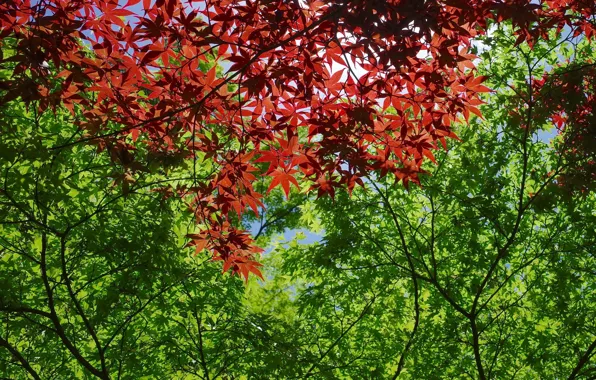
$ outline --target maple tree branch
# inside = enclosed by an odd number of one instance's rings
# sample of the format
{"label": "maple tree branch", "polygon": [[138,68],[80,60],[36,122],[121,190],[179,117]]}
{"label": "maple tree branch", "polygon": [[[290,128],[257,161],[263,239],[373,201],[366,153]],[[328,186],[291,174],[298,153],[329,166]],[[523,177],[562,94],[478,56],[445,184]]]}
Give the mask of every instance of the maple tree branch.
{"label": "maple tree branch", "polygon": [[80,352],[71,342],[66,335],[64,329],[56,312],[53,288],[50,286],[49,279],[47,272],[47,262],[46,258],[48,239],[45,230],[42,234],[41,264],[40,266],[42,279],[48,299],[48,304],[50,311],[50,318],[54,325],[57,333],[66,347],[80,364],[97,377],[103,379],[108,379],[103,372],[94,367],[88,360],[84,358]]}
{"label": "maple tree branch", "polygon": [[595,354],[596,346],[596,339],[595,339],[586,350],[584,353],[568,378],[568,380],[572,380],[576,379],[579,373],[582,369],[589,361],[593,354]]}
{"label": "maple tree branch", "polygon": [[475,295],[470,314],[475,315],[477,311],[479,300],[493,273],[500,262],[506,255],[510,246],[513,244],[518,232],[525,209],[524,204],[524,196],[528,171],[528,163],[529,159],[528,148],[528,140],[532,123],[534,101],[532,91],[532,69],[527,61],[530,81],[529,86],[530,92],[528,101],[526,102],[528,106],[524,136],[522,143],[523,153],[523,161],[522,176],[519,193],[518,206],[518,212],[511,234],[503,246],[498,249],[497,255],[483,279]]}
{"label": "maple tree branch", "polygon": [[[422,279],[432,284],[439,292],[448,303],[452,306],[461,314],[467,318],[471,315],[457,303],[440,284],[438,281],[438,278],[433,278],[431,273],[429,271],[430,278],[418,276],[418,278]],[[405,250],[407,246],[405,242],[405,237],[401,228],[397,215],[393,209],[389,200],[385,194],[381,191],[374,181],[371,182],[379,194],[383,199],[385,204],[389,210],[394,223],[400,235],[400,239]],[[409,255],[409,251],[407,251],[407,255]]]}
{"label": "maple tree branch", "polygon": [[13,313],[23,313],[34,314],[42,316],[51,319],[51,314],[45,311],[33,308],[22,306],[0,305],[0,312]]}
{"label": "maple tree branch", "polygon": [[109,205],[130,194],[135,193],[139,190],[151,187],[158,184],[165,183],[172,181],[183,180],[188,179],[192,179],[192,177],[181,177],[179,178],[171,178],[163,180],[150,182],[140,185],[137,187],[132,187],[127,194],[123,193],[118,195],[104,203],[102,203],[107,197],[107,193],[100,201],[100,203],[93,212],[86,215],[82,217],[77,221],[73,224],[68,226],[64,233],[65,235],[75,228],[85,223],[93,218],[102,212],[106,210]]}
{"label": "maple tree branch", "polygon": [[412,280],[414,285],[414,289],[415,317],[414,326],[410,334],[410,336],[406,345],[400,356],[397,369],[392,378],[394,380],[400,375],[404,367],[405,363],[405,358],[410,349],[413,344],[420,322],[420,311],[419,296],[418,285],[416,277],[412,274]]}
{"label": "maple tree branch", "polygon": [[350,268],[337,268],[343,270],[358,269],[375,268],[387,265],[391,265],[411,275],[413,273],[416,277],[428,282],[431,282],[432,280],[422,275],[416,271],[413,272],[408,268],[398,263],[385,248],[381,243],[370,234],[365,234],[362,232],[363,228],[351,218],[348,215],[348,218],[352,224],[356,227],[356,229],[361,236],[374,244],[389,261],[389,263],[381,263],[370,266]]}
{"label": "maple tree branch", "polygon": [[[328,373],[334,370],[352,368],[352,364],[356,362],[357,361],[362,359],[364,355],[363,350],[359,355],[355,357],[347,363],[343,365],[339,365],[329,366],[322,370],[315,372],[312,373],[312,376]],[[356,368],[358,367],[353,367]]]}
{"label": "maple tree branch", "polygon": [[438,275],[438,267],[436,259],[435,250],[436,231],[435,233],[436,225],[436,213],[439,211],[435,208],[434,201],[432,195],[428,197],[431,205],[431,231],[430,248],[433,271],[433,275],[435,279]]}
{"label": "maple tree branch", "polygon": [[20,362],[22,367],[36,380],[41,380],[41,378],[37,372],[33,369],[27,359],[23,357],[23,355],[13,346],[6,340],[0,336],[0,347],[5,347],[13,356],[15,358]]}
{"label": "maple tree branch", "polygon": [[[223,372],[233,364],[239,360],[244,355],[248,353],[254,352],[254,350],[250,349],[244,348],[242,352],[238,355],[232,359],[230,361],[230,356],[228,355],[222,364],[222,368],[214,375],[213,379],[217,379]],[[237,348],[239,347],[234,347]]]}
{"label": "maple tree branch", "polygon": [[267,220],[263,225],[262,223],[259,229],[259,230],[253,239],[256,240],[265,230],[268,227],[283,219],[290,214],[300,206],[296,205],[286,210],[279,215],[276,215],[273,219]]}
{"label": "maple tree branch", "polygon": [[381,263],[369,265],[353,267],[338,267],[337,269],[339,270],[350,271],[368,269],[375,269],[386,266],[391,266],[391,267],[395,266],[395,264],[391,262],[387,262],[385,263]]}
{"label": "maple tree branch", "polygon": [[[499,335],[497,341],[494,355],[488,370],[488,379],[492,378],[492,373],[498,357],[501,352],[502,352],[503,346],[503,338],[502,340],[503,334],[503,325],[500,325],[499,331]],[[510,334],[508,334],[508,339],[510,336]]]}
{"label": "maple tree branch", "polygon": [[[486,323],[480,333],[481,335],[485,331],[494,323],[506,312],[511,308],[519,304],[525,297],[534,287],[538,281],[536,280],[529,284],[524,292],[512,302],[500,306],[501,311]],[[545,273],[544,271],[540,273],[541,275]]]}
{"label": "maple tree branch", "polygon": [[480,332],[477,326],[477,317],[481,311],[478,308],[480,298],[490,279],[501,261],[507,254],[517,235],[525,209],[524,206],[524,196],[528,171],[529,154],[528,151],[528,140],[530,133],[532,123],[534,99],[532,91],[532,68],[528,59],[526,59],[529,75],[529,96],[525,101],[528,107],[526,118],[526,122],[522,144],[523,157],[522,160],[522,175],[518,200],[518,210],[515,222],[512,231],[504,245],[498,249],[497,254],[490,267],[480,284],[476,292],[469,315],[470,325],[472,333],[474,355],[479,377],[482,380],[486,379],[480,351]]}
{"label": "maple tree branch", "polygon": [[490,221],[501,235],[504,237],[508,237],[506,233],[501,226],[497,218],[493,218],[488,214],[482,208],[476,204],[471,199],[463,197],[453,192],[441,188],[428,186],[427,188],[431,188],[453,197],[457,199],[457,200],[470,206],[477,210],[480,215]]}
{"label": "maple tree branch", "polygon": [[73,302],[78,313],[82,319],[85,326],[92,338],[95,344],[97,349],[104,378],[109,378],[104,352],[100,343],[96,332],[86,315],[73,289],[69,275],[67,271],[65,254],[66,256],[66,234],[60,237],[60,256],[62,272],[62,276],[65,282],[70,297]]}
{"label": "maple tree branch", "polygon": [[596,66],[596,63],[591,63],[589,64],[585,64],[575,67],[571,69],[566,70],[559,72],[550,73],[549,75],[554,76],[560,76],[579,71],[583,70],[583,69]]}
{"label": "maple tree branch", "polygon": [[481,356],[479,339],[480,333],[478,330],[476,322],[476,315],[471,315],[470,320],[470,324],[472,332],[473,338],[473,346],[474,356],[479,377],[481,380],[485,380],[486,378]]}
{"label": "maple tree branch", "polygon": [[123,355],[125,338],[126,336],[127,329],[124,329],[124,330],[120,338],[119,348],[118,365],[117,379],[120,380],[122,375]]}
{"label": "maple tree branch", "polygon": [[74,291],[74,295],[76,295],[92,283],[101,279],[104,277],[117,273],[125,269],[133,269],[138,267],[142,267],[141,262],[136,264],[129,261],[125,263],[119,265],[88,280],[82,285]]}
{"label": "maple tree branch", "polygon": [[[22,256],[35,263],[39,265],[40,261],[35,258],[27,253],[24,249],[18,247],[6,240],[1,236],[0,235],[0,240],[1,238],[0,244],[3,248],[0,252],[0,253],[6,250],[10,251],[14,253]],[[25,222],[29,222],[28,220]]]}
{"label": "maple tree branch", "polygon": [[304,376],[306,378],[313,376],[312,372],[323,359],[330,353],[332,349],[336,347],[347,333],[359,322],[363,319],[372,305],[376,300],[376,294],[371,299],[365,306],[359,315],[336,339],[320,356],[318,360],[314,363],[313,363]]}
{"label": "maple tree branch", "polygon": [[508,275],[497,288],[488,298],[488,299],[481,304],[478,309],[478,314],[487,307],[493,297],[497,295],[500,290],[506,285],[508,281],[512,278],[520,271],[530,265],[539,258],[546,254],[546,250],[557,234],[553,233],[546,244],[544,245],[542,250],[533,257],[522,264]]}
{"label": "maple tree branch", "polygon": [[202,322],[201,317],[199,317],[197,312],[196,305],[194,307],[193,314],[197,325],[199,342],[198,344],[199,348],[199,351],[201,362],[206,380],[210,380],[209,373],[204,353],[203,344]]}
{"label": "maple tree branch", "polygon": [[412,345],[420,322],[420,313],[418,281],[416,274],[416,270],[402,230],[396,214],[391,205],[387,196],[382,192],[374,181],[371,181],[376,190],[382,197],[389,210],[395,225],[398,231],[404,252],[406,256],[411,274],[411,277],[414,289],[414,298],[415,320],[413,329],[406,345],[400,356],[397,369],[392,378],[394,380],[401,374],[405,363],[405,357]]}
{"label": "maple tree branch", "polygon": [[103,351],[106,352],[110,345],[113,340],[115,339],[119,332],[129,324],[135,316],[142,312],[147,306],[160,296],[192,275],[193,272],[189,272],[180,279],[176,281],[171,284],[164,287],[158,292],[153,295],[139,308],[128,316],[115,330],[107,341],[103,348]]}
{"label": "maple tree branch", "polygon": [[[202,367],[204,373],[204,377],[206,380],[210,380],[209,372],[207,362],[205,358],[204,350],[203,346],[203,337],[202,318],[199,316],[196,305],[194,305],[192,313],[194,317],[198,332],[198,337],[199,341],[197,342],[194,337],[189,328],[185,325],[180,322],[175,321],[182,325],[193,343],[199,352],[200,358],[200,363]],[[194,298],[191,292],[187,288],[184,280],[182,283],[183,288],[182,289],[185,294],[194,302]]]}
{"label": "maple tree branch", "polygon": [[[399,234],[402,246],[406,255],[412,278],[414,288],[415,306],[415,324],[405,348],[400,357],[397,369],[392,378],[394,380],[401,374],[405,363],[405,356],[412,346],[420,321],[420,307],[419,303],[418,278],[411,254],[410,254],[403,231],[399,222],[397,215],[388,198],[380,189],[374,181],[371,181],[377,192],[382,198],[390,213]],[[469,318],[469,314],[462,308],[439,286],[436,276],[435,277],[425,265],[426,270],[431,275],[430,279],[423,278],[423,280],[427,280],[431,282],[451,305],[462,314]]]}
{"label": "maple tree branch", "polygon": [[564,39],[560,39],[556,44],[545,51],[541,56],[536,59],[534,63],[531,67],[533,71],[541,61],[552,52],[558,48],[560,46],[566,42],[569,41],[569,37],[573,36],[571,35],[575,32],[571,31],[569,33]]}
{"label": "maple tree branch", "polygon": [[4,195],[9,201],[11,205],[21,212],[28,218],[27,221],[35,224],[57,235],[60,233],[57,230],[51,227],[44,222],[39,221],[34,215],[27,210],[21,205],[8,193],[7,189],[0,189],[0,195]]}

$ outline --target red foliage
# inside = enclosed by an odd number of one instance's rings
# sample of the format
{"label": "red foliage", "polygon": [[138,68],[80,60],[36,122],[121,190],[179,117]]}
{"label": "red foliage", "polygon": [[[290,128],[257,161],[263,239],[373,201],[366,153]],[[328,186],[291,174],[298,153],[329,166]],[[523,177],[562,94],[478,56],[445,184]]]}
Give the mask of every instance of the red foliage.
{"label": "red foliage", "polygon": [[565,161],[565,168],[557,178],[558,185],[570,193],[585,194],[596,189],[596,64],[589,61],[583,63],[570,65],[556,69],[550,73],[545,73],[542,78],[533,82],[533,86],[538,97],[538,112],[551,121],[559,131],[562,137],[557,143],[560,155]]}
{"label": "red foliage", "polygon": [[[152,153],[190,159],[200,156],[214,161],[220,172],[179,192],[186,199],[203,231],[191,237],[198,251],[206,248],[236,274],[259,273],[253,255],[259,251],[248,234],[233,227],[230,217],[251,208],[256,213],[263,205],[251,182],[263,174],[273,178],[269,191],[280,184],[286,193],[301,181],[308,181],[321,197],[344,185],[351,191],[369,173],[391,174],[404,183],[417,182],[424,157],[434,160],[432,151],[448,137],[455,138],[450,124],[473,113],[478,115],[479,93],[489,91],[474,74],[473,55],[467,53],[472,38],[486,29],[488,19],[513,21],[520,42],[544,36],[546,29],[568,25],[589,36],[594,34],[593,24],[581,21],[581,14],[594,15],[593,1],[543,1],[541,7],[526,0],[382,0],[346,0],[329,2],[309,0],[209,0],[205,1],[151,0],[132,0],[122,5],[116,0],[4,0],[0,5],[0,42],[15,47],[15,55],[0,60],[3,65],[12,64],[13,77],[0,85],[4,91],[0,105],[18,98],[43,110],[60,106],[70,109],[86,136],[75,143],[95,143],[134,174],[133,145],[124,142],[126,137],[144,142]],[[225,74],[216,76],[213,60],[224,68]],[[50,63],[59,75],[47,77]],[[359,66],[366,72],[356,77]],[[395,114],[385,112],[391,105]]]}

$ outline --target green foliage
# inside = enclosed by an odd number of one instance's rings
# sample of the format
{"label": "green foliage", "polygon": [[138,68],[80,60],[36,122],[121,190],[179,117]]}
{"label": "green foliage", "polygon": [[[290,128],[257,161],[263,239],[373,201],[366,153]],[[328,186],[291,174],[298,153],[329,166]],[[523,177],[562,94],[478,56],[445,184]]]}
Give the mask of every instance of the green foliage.
{"label": "green foliage", "polygon": [[[572,197],[557,185],[557,174],[567,165],[546,137],[552,127],[546,117],[531,115],[550,105],[528,102],[528,77],[540,77],[545,69],[568,58],[572,54],[565,39],[537,45],[534,50],[514,46],[509,33],[499,28],[484,41],[482,69],[494,91],[482,108],[485,120],[476,119],[468,126],[460,126],[458,133],[463,142],[436,156],[439,165],[430,167],[421,187],[406,190],[386,178],[370,178],[366,190],[357,189],[351,197],[344,193],[331,200],[310,201],[303,207],[322,227],[326,236],[319,242],[308,245],[290,243],[273,251],[266,259],[270,266],[264,271],[274,277],[254,294],[253,305],[267,298],[270,314],[279,316],[272,334],[285,351],[281,358],[274,346],[268,355],[269,378],[402,378],[421,379],[444,378],[592,378],[596,368],[590,360],[596,345],[596,301],[595,295],[596,196]],[[574,55],[592,51],[586,41],[574,41]]]}
{"label": "green foliage", "polygon": [[2,315],[1,336],[0,373],[3,378],[26,378],[22,360],[30,363],[29,375],[44,379],[90,378],[92,374],[103,377],[130,379],[145,378],[195,378],[199,376],[226,376],[241,355],[254,346],[256,330],[242,307],[243,289],[241,282],[221,274],[219,265],[184,248],[191,218],[179,200],[165,199],[161,193],[149,191],[157,184],[175,183],[182,169],[170,173],[169,177],[148,171],[125,187],[118,183],[123,170],[104,153],[89,145],[75,145],[70,148],[52,150],[53,145],[75,136],[78,131],[69,123],[68,114],[62,112],[39,115],[20,106],[2,108],[0,145],[2,182],[0,192],[0,311]]}

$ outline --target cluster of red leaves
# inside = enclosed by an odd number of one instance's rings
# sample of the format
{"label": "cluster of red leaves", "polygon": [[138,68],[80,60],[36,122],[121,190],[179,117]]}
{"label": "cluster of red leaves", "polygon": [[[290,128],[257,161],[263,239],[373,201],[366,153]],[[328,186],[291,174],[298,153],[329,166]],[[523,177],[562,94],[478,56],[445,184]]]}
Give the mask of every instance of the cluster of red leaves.
{"label": "cluster of red leaves", "polygon": [[[451,123],[479,113],[479,93],[489,91],[474,73],[473,56],[467,52],[472,38],[486,30],[488,20],[512,20],[521,41],[543,35],[550,28],[571,25],[590,35],[594,33],[593,24],[581,21],[579,16],[595,14],[590,1],[543,1],[541,6],[527,0],[344,0],[329,2],[314,0],[211,0],[183,2],[176,0],[130,0],[125,4],[112,0],[4,0],[0,5],[0,42],[14,49],[15,54],[0,60],[1,65],[12,64],[12,79],[0,84],[4,91],[0,105],[19,98],[43,111],[61,106],[71,110],[85,136],[75,142],[94,143],[134,174],[134,148],[129,139],[142,141],[155,156],[213,160],[219,172],[178,191],[195,214],[202,231],[190,236],[198,251],[208,249],[232,271],[247,276],[249,272],[259,274],[254,257],[259,251],[247,233],[234,227],[231,217],[250,208],[256,213],[263,205],[252,183],[260,175],[273,177],[269,190],[280,185],[288,196],[291,187],[305,181],[322,196],[344,186],[350,191],[370,173],[390,174],[405,184],[417,181],[424,158],[434,160],[432,151],[454,136]],[[225,73],[217,76],[216,65],[223,66]],[[48,75],[49,64],[58,76]]]}
{"label": "cluster of red leaves", "polygon": [[538,111],[557,127],[562,137],[558,143],[560,153],[565,162],[565,168],[557,178],[557,182],[559,186],[571,193],[585,194],[596,189],[596,64],[587,61],[580,64],[569,65],[545,74],[541,79],[533,81],[534,89],[540,100]]}

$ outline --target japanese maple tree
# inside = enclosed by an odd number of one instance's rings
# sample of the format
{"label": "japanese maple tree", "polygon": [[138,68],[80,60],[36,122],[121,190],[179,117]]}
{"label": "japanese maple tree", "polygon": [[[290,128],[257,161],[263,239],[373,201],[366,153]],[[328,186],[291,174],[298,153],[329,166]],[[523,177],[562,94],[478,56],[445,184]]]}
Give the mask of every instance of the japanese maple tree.
{"label": "japanese maple tree", "polygon": [[[129,0],[126,4],[114,0],[8,0],[0,3],[0,35],[3,54],[1,67],[12,71],[11,78],[0,83],[2,91],[0,105],[20,100],[41,113],[67,108],[79,132],[56,142],[55,151],[74,144],[96,144],[98,151],[108,151],[114,162],[124,168],[114,181],[127,189],[152,161],[164,167],[187,159],[193,163],[193,178],[172,188],[161,188],[165,196],[181,196],[195,215],[198,233],[189,235],[198,252],[206,248],[229,269],[246,277],[250,272],[260,275],[255,257],[260,251],[248,233],[238,227],[237,218],[250,209],[256,214],[263,206],[263,196],[252,186],[256,178],[264,175],[272,178],[268,191],[280,185],[288,197],[291,187],[300,188],[302,183],[322,196],[344,186],[350,191],[370,173],[390,174],[405,184],[418,182],[424,160],[434,161],[433,151],[446,144],[446,138],[456,138],[450,124],[479,114],[480,94],[490,90],[482,84],[485,78],[476,74],[473,55],[469,51],[473,37],[486,32],[488,20],[511,21],[518,44],[548,37],[548,30],[570,28],[590,39],[594,33],[594,3],[584,0],[565,1],[407,0],[377,1],[348,0],[331,2],[294,0],[230,1]],[[197,165],[209,160],[214,167],[208,175],[197,175]],[[139,145],[149,153],[141,159]]]}

